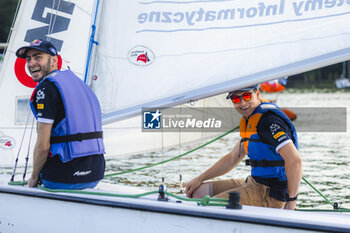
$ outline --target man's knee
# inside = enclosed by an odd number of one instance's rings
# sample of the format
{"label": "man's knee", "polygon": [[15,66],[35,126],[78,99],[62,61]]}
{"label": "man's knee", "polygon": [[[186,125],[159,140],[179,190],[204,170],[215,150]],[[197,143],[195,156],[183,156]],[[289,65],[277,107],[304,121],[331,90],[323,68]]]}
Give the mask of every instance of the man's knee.
{"label": "man's knee", "polygon": [[212,187],[211,182],[206,182],[208,183],[203,183],[193,192],[192,197],[193,198],[202,198],[207,195],[212,195]]}

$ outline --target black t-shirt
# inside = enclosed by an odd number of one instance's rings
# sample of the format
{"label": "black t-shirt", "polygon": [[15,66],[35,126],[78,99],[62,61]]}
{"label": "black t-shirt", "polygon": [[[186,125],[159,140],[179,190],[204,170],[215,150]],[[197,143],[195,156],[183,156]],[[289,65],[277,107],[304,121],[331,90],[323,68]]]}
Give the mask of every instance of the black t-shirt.
{"label": "black t-shirt", "polygon": [[277,152],[281,148],[285,145],[291,142],[293,142],[292,137],[293,139],[291,130],[287,124],[283,119],[272,112],[268,112],[264,114],[263,114],[257,126],[257,131],[259,136],[264,143],[269,144],[274,146]]}
{"label": "black t-shirt", "polygon": [[54,129],[60,121],[65,117],[65,112],[64,107],[61,96],[56,86],[51,82],[45,79],[37,88],[37,90],[34,101],[34,106],[37,112],[37,121],[42,123],[46,123],[53,124]]}
{"label": "black t-shirt", "polygon": [[[60,160],[58,155],[50,155],[41,173],[42,178],[49,181],[65,183],[78,183],[98,181],[103,178],[105,169],[105,160],[102,154],[94,155],[76,158],[68,162],[64,163]],[[34,107],[37,112],[37,121],[41,123],[53,124],[54,129],[60,121],[66,116],[62,99],[58,89],[53,83],[45,79],[37,88],[36,94],[34,96],[33,103]]]}
{"label": "black t-shirt", "polygon": [[[291,130],[289,126],[285,121],[285,120],[280,117],[272,112],[266,112],[261,118],[257,126],[257,132],[261,140],[265,143],[274,146],[277,152],[285,145],[289,143],[294,141],[293,135]],[[270,187],[270,196],[278,200],[282,201],[286,201],[286,194],[288,193],[287,182],[285,181],[280,181],[276,178],[270,178],[264,179],[266,178],[253,177],[256,181]]]}

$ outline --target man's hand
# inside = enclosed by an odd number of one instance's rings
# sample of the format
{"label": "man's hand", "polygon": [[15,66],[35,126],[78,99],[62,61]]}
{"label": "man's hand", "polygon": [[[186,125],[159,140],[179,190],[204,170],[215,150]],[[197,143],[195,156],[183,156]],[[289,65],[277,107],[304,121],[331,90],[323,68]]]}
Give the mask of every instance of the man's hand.
{"label": "man's hand", "polygon": [[296,208],[296,201],[290,201],[286,202],[286,203],[284,207],[284,209],[293,210],[297,209]]}
{"label": "man's hand", "polygon": [[38,177],[34,178],[32,176],[28,181],[28,187],[36,187],[38,183]]}
{"label": "man's hand", "polygon": [[202,182],[200,181],[198,177],[197,177],[192,180],[186,183],[186,190],[185,188],[186,196],[189,198],[191,198],[194,191],[200,186]]}

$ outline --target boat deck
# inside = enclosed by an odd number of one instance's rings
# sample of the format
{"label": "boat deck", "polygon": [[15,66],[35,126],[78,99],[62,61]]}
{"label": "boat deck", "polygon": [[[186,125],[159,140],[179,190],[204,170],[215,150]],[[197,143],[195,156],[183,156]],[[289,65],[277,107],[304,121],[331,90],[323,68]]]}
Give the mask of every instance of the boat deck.
{"label": "boat deck", "polygon": [[[127,188],[123,186],[101,183],[97,189],[86,189],[87,192],[95,192],[93,194],[50,192],[36,188],[31,188],[19,186],[7,185],[3,176],[0,188],[0,200],[4,200],[9,197],[9,201],[17,199],[22,200],[25,196],[33,203],[38,202],[44,204],[54,201],[59,203],[63,202],[72,204],[74,203],[86,208],[99,209],[95,207],[112,208],[113,213],[119,210],[120,212],[129,211],[140,211],[145,214],[152,213],[193,218],[207,221],[212,220],[224,222],[227,224],[237,223],[252,224],[256,227],[267,227],[273,229],[283,228],[297,232],[324,232],[350,232],[350,215],[342,213],[328,212],[305,212],[266,208],[248,206],[244,206],[239,210],[230,209],[220,206],[199,206],[194,202],[178,201],[174,198],[170,197],[169,202],[157,201],[158,194],[154,194],[139,198],[129,198],[99,195],[103,193],[117,194],[133,194],[142,193],[142,190],[135,188]],[[0,218],[4,217],[5,212],[0,211]]]}

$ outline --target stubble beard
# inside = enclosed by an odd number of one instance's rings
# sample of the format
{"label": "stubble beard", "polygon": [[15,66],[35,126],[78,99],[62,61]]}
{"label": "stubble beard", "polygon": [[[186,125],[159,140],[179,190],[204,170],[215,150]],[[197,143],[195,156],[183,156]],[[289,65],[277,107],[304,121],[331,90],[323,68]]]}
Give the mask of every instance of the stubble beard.
{"label": "stubble beard", "polygon": [[42,76],[41,80],[46,77],[50,72],[51,74],[51,62],[49,57],[47,64],[46,65],[42,67]]}

